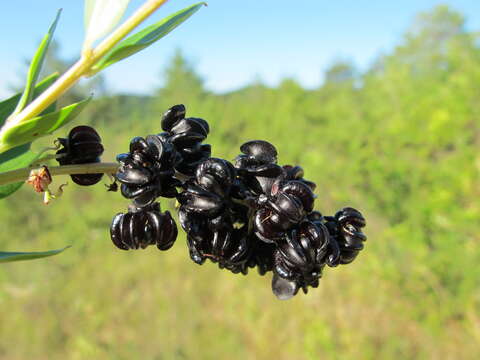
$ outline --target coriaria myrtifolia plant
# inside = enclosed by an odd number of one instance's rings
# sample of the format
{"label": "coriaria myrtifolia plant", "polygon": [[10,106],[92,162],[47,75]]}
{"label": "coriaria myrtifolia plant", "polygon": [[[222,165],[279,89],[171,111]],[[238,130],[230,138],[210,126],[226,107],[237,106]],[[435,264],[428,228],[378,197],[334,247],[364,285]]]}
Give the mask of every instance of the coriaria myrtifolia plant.
{"label": "coriaria myrtifolia plant", "polygon": [[352,262],[363,248],[365,219],[360,212],[352,208],[344,208],[332,216],[325,216],[314,210],[315,184],[305,179],[301,166],[277,165],[277,149],[265,140],[251,140],[240,146],[241,153],[233,164],[223,159],[210,157],[211,146],[203,143],[209,132],[209,125],[204,119],[185,117],[186,111],[184,105],[176,105],[166,111],[161,121],[164,132],[132,139],[128,153],[117,155],[119,166],[115,176],[121,187],[121,194],[132,201],[127,213],[119,213],[113,219],[110,230],[112,242],[121,250],[145,248],[155,244],[161,251],[171,247],[177,235],[177,227],[169,212],[162,213],[157,198],[176,198],[179,204],[178,215],[181,226],[186,233],[190,257],[196,264],[202,264],[207,260],[217,263],[219,268],[246,275],[249,268],[257,268],[261,275],[273,271],[272,290],[279,299],[290,299],[301,289],[307,294],[309,287],[317,288],[325,266],[334,267]]}
{"label": "coriaria myrtifolia plant", "polygon": [[[84,125],[75,127],[66,136],[55,140],[56,147],[35,153],[29,147],[38,138],[52,133],[75,118],[89,102],[90,98],[60,109],[55,108],[56,100],[83,77],[92,76],[109,66],[145,48],[164,36],[198,10],[204,3],[194,4],[126,38],[131,31],[167,0],[149,0],[133,15],[94,47],[94,43],[110,32],[119,20],[129,1],[86,0],[86,36],[79,61],[61,76],[54,73],[37,83],[44,59],[58,22],[60,11],[42,41],[31,62],[24,91],[0,103],[0,199],[17,191],[26,180],[38,192],[44,193],[46,203],[62,194],[64,184],[54,192],[50,190],[53,175],[69,175],[77,185],[88,186],[97,184],[105,174],[115,178],[107,190],[113,192],[119,187],[121,194],[132,202],[126,212],[116,213],[110,227],[111,241],[120,250],[144,249],[152,244],[164,252],[174,245],[178,232],[176,223],[169,211],[162,212],[158,198],[174,198],[178,203],[178,221],[185,232],[190,258],[199,265],[208,260],[229,271],[246,275],[251,268],[256,268],[261,275],[272,272],[272,290],[279,299],[287,299],[296,295],[301,288],[306,294],[310,287],[318,287],[324,268],[352,262],[363,248],[365,219],[360,212],[352,208],[341,209],[333,216],[325,216],[314,210],[315,184],[305,178],[301,166],[277,165],[277,148],[265,140],[251,140],[240,146],[240,153],[232,163],[224,159],[211,157],[211,145],[204,143],[210,131],[209,123],[200,118],[186,117],[185,105],[176,105],[167,110],[161,120],[162,132],[132,139],[127,153],[117,155],[117,163],[101,163],[104,147],[100,136],[94,128]],[[39,253],[0,253],[0,262],[23,260],[53,255],[63,250]],[[46,162],[54,158],[60,166],[46,166]],[[42,165],[33,170],[31,164]],[[55,154],[44,154],[53,149]]]}

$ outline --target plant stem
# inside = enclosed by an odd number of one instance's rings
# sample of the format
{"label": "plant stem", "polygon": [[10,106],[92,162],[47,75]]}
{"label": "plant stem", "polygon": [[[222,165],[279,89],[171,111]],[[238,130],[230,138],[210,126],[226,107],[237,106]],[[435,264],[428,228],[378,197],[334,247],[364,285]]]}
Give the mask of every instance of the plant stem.
{"label": "plant stem", "polygon": [[[119,164],[117,163],[92,163],[90,164],[67,165],[47,167],[51,176],[77,174],[87,174],[100,173],[113,174],[117,171]],[[26,181],[34,168],[28,167],[6,172],[0,174],[0,185],[5,185],[18,182]]]}
{"label": "plant stem", "polygon": [[50,160],[61,158],[67,155],[65,154],[56,155],[54,154],[49,154],[39,158],[32,163],[31,162],[30,167],[38,165],[40,166],[40,164],[44,163]]}
{"label": "plant stem", "polygon": [[104,56],[119,42],[156,10],[169,0],[149,0],[142,6],[128,19],[112,33],[99,44],[95,49],[88,51],[84,51],[79,61],[73,65],[73,66],[45,91],[19,113],[8,119],[2,130],[20,123],[26,120],[33,118],[39,114],[79,81],[81,77],[88,74],[91,67],[96,63]]}

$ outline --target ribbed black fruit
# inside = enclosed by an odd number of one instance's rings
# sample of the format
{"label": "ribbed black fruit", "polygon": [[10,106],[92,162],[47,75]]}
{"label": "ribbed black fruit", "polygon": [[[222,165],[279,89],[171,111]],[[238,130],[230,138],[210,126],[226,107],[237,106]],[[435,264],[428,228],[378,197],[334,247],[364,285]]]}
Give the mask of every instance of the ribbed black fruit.
{"label": "ribbed black fruit", "polygon": [[209,158],[211,153],[211,146],[208,144],[202,144],[210,131],[208,123],[204,119],[189,117],[191,118],[185,118],[186,111],[185,106],[180,104],[172,107],[165,112],[162,118],[161,125],[169,142],[171,142],[180,156],[180,161],[175,166],[175,170],[186,176],[192,176],[197,166],[205,160]]}
{"label": "ribbed black fruit", "polygon": [[130,144],[130,152],[116,156],[120,166],[116,174],[116,178],[121,184],[121,192],[124,197],[132,199],[135,206],[142,207],[150,205],[160,196],[171,198],[177,195],[176,187],[181,185],[180,181],[174,177],[175,172],[173,168],[178,159],[177,155],[171,144],[160,137],[155,135],[150,135],[145,138],[139,137],[134,138]]}
{"label": "ribbed black fruit", "polygon": [[266,198],[264,205],[255,213],[254,224],[256,235],[265,242],[275,242],[283,237],[284,232],[303,221],[306,217],[313,209],[314,195],[309,186],[300,181],[294,180],[287,181],[282,180],[273,184],[271,192]]}
{"label": "ribbed black fruit", "polygon": [[158,202],[147,207],[139,208],[131,207],[127,213],[119,213],[113,218],[110,231],[112,242],[119,248],[123,250],[136,249],[144,249],[150,245],[155,245],[161,250],[168,250],[175,242],[178,232],[175,222],[169,212],[161,213]]}
{"label": "ribbed black fruit", "polygon": [[[280,277],[290,281],[294,282],[297,288],[302,288],[306,294],[309,287],[317,287],[324,267],[327,261],[328,255],[330,236],[326,227],[322,225],[319,226],[309,221],[305,221],[300,224],[286,233],[284,238],[279,243],[274,255],[274,272]],[[275,294],[278,296],[286,296],[286,294]]]}
{"label": "ribbed black fruit", "polygon": [[346,207],[336,213],[334,217],[326,217],[326,225],[339,247],[340,254],[339,261],[340,264],[349,264],[357,257],[359,253],[364,247],[364,243],[367,239],[366,235],[362,232],[363,227],[365,227],[366,223],[365,219],[361,213],[357,210],[349,207]]}
{"label": "ribbed black fruit", "polygon": [[[56,158],[60,165],[69,165],[95,163],[100,162],[100,156],[104,153],[104,148],[101,143],[101,139],[98,133],[92,127],[83,125],[84,126],[77,126],[70,131],[67,138],[58,138],[59,143],[62,145],[62,148],[56,152]],[[79,185],[86,186],[94,185],[100,181],[104,173],[96,173],[94,174],[72,174],[71,177],[73,181]]]}

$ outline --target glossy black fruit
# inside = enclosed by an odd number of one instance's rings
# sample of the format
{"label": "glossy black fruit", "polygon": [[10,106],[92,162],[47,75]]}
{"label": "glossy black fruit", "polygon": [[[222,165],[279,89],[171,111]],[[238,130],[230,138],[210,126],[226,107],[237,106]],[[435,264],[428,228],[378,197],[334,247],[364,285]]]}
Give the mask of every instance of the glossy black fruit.
{"label": "glossy black fruit", "polygon": [[302,222],[313,209],[314,195],[309,186],[300,181],[295,180],[283,181],[275,182],[272,186],[271,193],[267,196],[263,206],[255,213],[254,223],[256,235],[265,242],[275,242],[282,238],[285,231]]}
{"label": "glossy black fruit", "polygon": [[[100,162],[100,156],[103,154],[104,148],[101,143],[101,139],[97,132],[91,126],[77,126],[70,131],[67,138],[59,138],[58,140],[62,147],[61,149],[56,152],[57,157],[56,158],[60,165],[69,165],[95,163]],[[93,185],[97,183],[101,180],[103,173],[96,174],[72,174],[71,177],[74,182],[80,185],[87,186]]]}
{"label": "glossy black fruit", "polygon": [[283,170],[280,166],[276,164],[277,160],[277,152],[274,146],[266,141],[258,140],[254,140],[243,144],[240,148],[243,154],[237,156],[235,164],[240,179],[250,191],[253,195],[270,194],[274,182],[283,175]]}
{"label": "glossy black fruit", "polygon": [[336,213],[334,217],[325,217],[326,221],[326,225],[333,239],[337,242],[340,251],[339,264],[349,264],[357,257],[359,253],[364,247],[364,243],[367,239],[366,235],[362,232],[363,227],[365,227],[366,223],[365,219],[361,213],[357,210],[349,207],[346,207]]}
{"label": "glossy black fruit", "polygon": [[121,154],[117,156],[120,166],[115,177],[121,185],[121,192],[124,197],[132,199],[135,206],[140,207],[148,206],[154,202],[157,197],[161,196],[169,198],[175,197],[177,193],[176,187],[181,185],[180,181],[174,177],[175,173],[173,168],[178,159],[177,155],[171,144],[160,137],[154,135],[150,135],[145,138],[137,137],[132,140],[130,144],[130,152],[125,154]]}
{"label": "glossy black fruit", "polygon": [[175,242],[177,235],[177,228],[175,223],[169,212],[161,213],[159,205],[160,204],[156,203],[144,208],[139,208],[131,207],[127,214],[119,213],[113,218],[110,231],[112,242],[119,248],[123,250],[145,248],[150,245],[155,245],[161,250],[168,250]]}
{"label": "glossy black fruit", "polygon": [[210,131],[208,123],[204,120],[199,118],[185,118],[186,110],[184,105],[175,105],[165,112],[162,118],[161,125],[169,142],[171,142],[180,156],[180,161],[175,166],[175,170],[186,176],[192,176],[197,166],[205,160],[209,158],[211,153],[211,146],[208,144],[202,144]]}
{"label": "glossy black fruit", "polygon": [[310,181],[303,178],[304,174],[304,171],[302,167],[298,166],[284,165],[282,168],[284,169],[285,177],[286,180],[295,180],[303,182],[306,185],[313,191],[317,188],[315,183]]}
{"label": "glossy black fruit", "polygon": [[326,263],[328,254],[328,246],[330,238],[327,228],[323,225],[319,226],[309,221],[305,221],[295,228],[290,230],[286,235],[282,241],[278,243],[278,247],[274,255],[274,270],[277,275],[287,280],[295,282],[306,293],[309,286],[313,287],[317,287],[324,267]]}

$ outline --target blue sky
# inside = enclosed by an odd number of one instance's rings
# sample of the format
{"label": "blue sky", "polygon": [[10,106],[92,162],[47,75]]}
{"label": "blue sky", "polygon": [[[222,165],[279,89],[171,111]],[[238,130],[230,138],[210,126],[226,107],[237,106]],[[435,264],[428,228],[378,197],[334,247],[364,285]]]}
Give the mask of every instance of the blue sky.
{"label": "blue sky", "polygon": [[[184,24],[152,47],[120,64],[116,64],[104,72],[110,90],[120,92],[147,93],[162,83],[161,71],[176,48],[181,48],[205,79],[207,87],[218,92],[231,90],[245,85],[256,79],[261,79],[272,86],[285,77],[294,77],[306,87],[315,87],[321,83],[323,71],[336,59],[349,59],[362,69],[367,67],[379,53],[387,51],[401,40],[402,35],[418,12],[429,10],[440,2],[433,0],[402,0],[396,1],[348,0],[210,0],[207,7],[202,9]],[[47,29],[58,8],[63,8],[62,18],[57,28],[56,38],[60,43],[62,57],[77,58],[83,39],[83,0],[17,0],[0,2],[0,97],[9,95],[9,84],[18,84],[22,67],[21,62],[32,55],[40,38]],[[441,1],[466,15],[468,29],[480,30],[480,0],[475,0]],[[146,23],[151,23],[196,1],[171,0]],[[144,0],[132,0],[129,7],[128,14],[141,4]]]}

